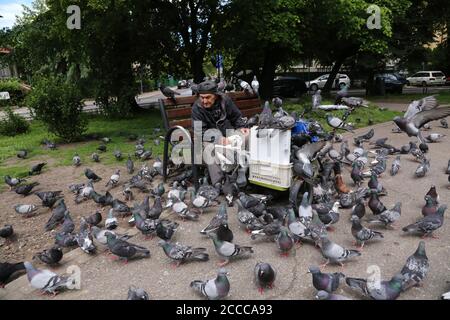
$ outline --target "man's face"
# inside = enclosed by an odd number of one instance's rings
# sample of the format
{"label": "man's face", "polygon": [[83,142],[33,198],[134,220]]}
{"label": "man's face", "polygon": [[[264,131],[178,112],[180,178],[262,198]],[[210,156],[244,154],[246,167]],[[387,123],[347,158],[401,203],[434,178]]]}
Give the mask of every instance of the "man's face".
{"label": "man's face", "polygon": [[205,108],[209,108],[213,106],[216,100],[216,95],[212,94],[200,94],[200,98],[202,103],[202,106]]}

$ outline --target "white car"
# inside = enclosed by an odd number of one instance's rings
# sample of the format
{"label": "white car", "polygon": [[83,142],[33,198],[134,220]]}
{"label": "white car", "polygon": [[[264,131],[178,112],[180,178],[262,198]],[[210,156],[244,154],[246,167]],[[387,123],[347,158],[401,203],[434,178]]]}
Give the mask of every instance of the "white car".
{"label": "white car", "polygon": [[407,85],[416,86],[423,86],[444,85],[446,82],[446,77],[444,73],[440,71],[420,71],[422,72],[418,72],[410,77],[407,78]]}
{"label": "white car", "polygon": [[[323,88],[328,80],[329,74],[325,74],[311,81],[306,82],[306,85],[309,90],[314,91],[318,90]],[[349,77],[345,74],[339,74],[338,88],[337,86],[336,88],[336,81],[333,82],[332,88],[337,89],[341,89],[345,85],[350,88],[350,83],[351,81]]]}

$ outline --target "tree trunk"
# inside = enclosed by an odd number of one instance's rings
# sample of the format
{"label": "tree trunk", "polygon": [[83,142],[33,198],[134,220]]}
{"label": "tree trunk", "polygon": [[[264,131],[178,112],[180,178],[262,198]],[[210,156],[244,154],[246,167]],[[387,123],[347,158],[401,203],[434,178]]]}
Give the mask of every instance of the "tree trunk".
{"label": "tree trunk", "polygon": [[192,55],[191,60],[191,70],[193,77],[195,83],[202,83],[205,76],[205,74],[203,70],[203,62],[204,56],[199,53],[200,52],[196,52]]}
{"label": "tree trunk", "polygon": [[269,48],[266,48],[263,68],[261,76],[260,87],[260,91],[259,89],[261,99],[268,100],[272,98],[273,90],[273,84],[275,75],[276,67],[276,63],[273,51]]}
{"label": "tree trunk", "polygon": [[343,58],[338,58],[335,62],[333,66],[332,70],[324,87],[322,91],[322,94],[327,95],[331,90],[333,84],[335,80],[336,76],[340,69],[345,59]]}
{"label": "tree trunk", "polygon": [[374,90],[374,72],[372,68],[371,70],[369,70],[366,83],[366,96],[373,94]]}

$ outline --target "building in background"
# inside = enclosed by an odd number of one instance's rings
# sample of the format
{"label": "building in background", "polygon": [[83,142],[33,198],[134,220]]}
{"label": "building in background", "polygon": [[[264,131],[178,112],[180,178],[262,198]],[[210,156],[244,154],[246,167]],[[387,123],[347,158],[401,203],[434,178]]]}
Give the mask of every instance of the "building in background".
{"label": "building in background", "polygon": [[[18,77],[17,69],[15,65],[14,64],[12,65],[0,65],[0,79],[6,78],[17,77]],[[0,47],[0,55],[7,55],[11,53],[11,49],[7,48],[4,48]]]}

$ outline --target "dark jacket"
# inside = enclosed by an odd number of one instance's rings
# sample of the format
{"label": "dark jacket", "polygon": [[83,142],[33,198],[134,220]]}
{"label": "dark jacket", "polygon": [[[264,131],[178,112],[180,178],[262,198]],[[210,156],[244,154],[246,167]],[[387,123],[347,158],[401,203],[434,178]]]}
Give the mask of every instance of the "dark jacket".
{"label": "dark jacket", "polygon": [[208,109],[202,107],[201,100],[199,99],[192,105],[192,128],[194,125],[194,121],[202,121],[202,134],[208,129],[219,129],[224,137],[226,134],[226,129],[236,129],[244,127],[246,123],[246,119],[242,117],[242,113],[231,99],[226,95],[222,94],[218,94],[218,98],[212,107]]}

